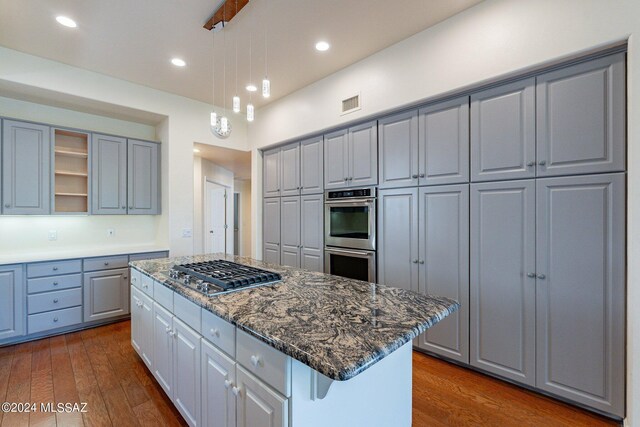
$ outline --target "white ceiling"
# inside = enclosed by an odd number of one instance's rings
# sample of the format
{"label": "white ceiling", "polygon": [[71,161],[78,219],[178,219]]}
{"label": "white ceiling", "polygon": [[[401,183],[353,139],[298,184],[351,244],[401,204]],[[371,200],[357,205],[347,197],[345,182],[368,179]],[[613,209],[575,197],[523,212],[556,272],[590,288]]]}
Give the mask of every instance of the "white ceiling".
{"label": "white ceiling", "polygon": [[[0,0],[0,45],[209,103],[212,99],[212,33],[202,27],[222,0]],[[249,39],[253,28],[252,78],[258,85],[265,73],[264,48],[265,21],[267,22],[268,72],[272,85],[271,102],[412,35],[480,2],[480,0],[252,0],[223,31],[216,33],[216,104],[223,105],[223,45],[225,36],[227,41],[226,96],[228,109],[235,87],[235,43],[238,43],[238,90],[244,107],[249,96],[243,87],[250,81],[248,51]],[[77,21],[79,28],[71,29],[60,26],[54,19],[58,15],[66,15]],[[331,43],[331,49],[323,54],[314,50],[314,43],[321,38]],[[187,67],[177,68],[169,63],[175,55],[187,61]],[[262,97],[253,95],[254,104],[259,107],[267,102]]]}

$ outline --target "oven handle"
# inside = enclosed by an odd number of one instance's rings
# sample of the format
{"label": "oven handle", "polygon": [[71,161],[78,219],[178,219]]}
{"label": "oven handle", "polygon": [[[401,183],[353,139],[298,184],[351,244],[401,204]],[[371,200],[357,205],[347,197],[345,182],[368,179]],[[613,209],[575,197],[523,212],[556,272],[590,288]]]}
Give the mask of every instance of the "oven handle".
{"label": "oven handle", "polygon": [[327,205],[336,204],[357,203],[365,203],[370,204],[374,203],[375,199],[376,198],[369,198],[365,199],[345,199],[341,200],[331,199],[327,199],[326,202]]}
{"label": "oven handle", "polygon": [[325,251],[330,253],[343,254],[348,254],[366,257],[370,256],[374,253],[372,252],[357,251],[341,249],[329,248],[325,248]]}

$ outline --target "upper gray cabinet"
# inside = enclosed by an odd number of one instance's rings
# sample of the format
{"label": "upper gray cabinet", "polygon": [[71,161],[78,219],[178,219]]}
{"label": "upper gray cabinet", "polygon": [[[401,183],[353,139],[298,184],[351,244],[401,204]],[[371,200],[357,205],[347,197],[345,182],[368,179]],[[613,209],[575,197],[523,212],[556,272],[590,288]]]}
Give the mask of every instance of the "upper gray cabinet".
{"label": "upper gray cabinet", "polygon": [[470,135],[471,139],[471,181],[500,180],[535,177],[535,86],[535,78],[526,79],[492,88],[471,95]]}
{"label": "upper gray cabinet", "polygon": [[300,143],[292,143],[281,148],[280,160],[281,162],[281,169],[280,196],[294,196],[300,194],[300,174],[301,170],[300,165]]}
{"label": "upper gray cabinet", "polygon": [[344,129],[324,136],[324,184],[325,190],[346,187],[348,186],[349,168],[349,153],[348,130]]}
{"label": "upper gray cabinet", "polygon": [[469,96],[459,98],[435,104],[421,109],[419,114],[419,185],[453,184],[469,182]]}
{"label": "upper gray cabinet", "polygon": [[3,120],[2,156],[2,213],[12,215],[20,215],[27,214],[46,215],[50,214],[50,198],[51,176],[50,172],[51,158],[50,127],[41,125],[8,120]]}
{"label": "upper gray cabinet", "polygon": [[301,194],[316,194],[323,193],[324,189],[323,168],[323,137],[317,137],[300,142],[300,171],[301,179],[300,183],[301,189]]}
{"label": "upper gray cabinet", "polygon": [[264,151],[263,156],[263,197],[273,197],[280,196],[281,157],[281,148],[276,148]]}
{"label": "upper gray cabinet", "polygon": [[537,77],[537,176],[551,176],[603,172],[621,171],[625,169],[625,55],[621,53],[542,74]]}
{"label": "upper gray cabinet", "polygon": [[374,121],[329,134],[324,136],[325,189],[343,188],[353,186],[369,186],[378,184],[378,154],[377,123]]}
{"label": "upper gray cabinet", "polygon": [[406,187],[418,185],[419,154],[418,143],[418,116],[417,111],[410,111],[381,119],[378,123],[379,149],[379,172],[380,188],[389,188]]}
{"label": "upper gray cabinet", "polygon": [[91,158],[92,164],[91,172],[92,176],[91,182],[92,192],[92,214],[127,214],[127,142],[125,138],[95,134],[93,134],[91,146],[92,154]]}
{"label": "upper gray cabinet", "polygon": [[474,366],[512,380],[532,386],[535,386],[535,285],[535,180],[523,180],[475,184],[471,184],[470,211],[470,228],[471,232],[470,247],[470,363]]}
{"label": "upper gray cabinet", "polygon": [[280,252],[281,230],[280,207],[280,198],[265,198],[263,202],[263,260],[266,262],[276,264],[280,264]]}
{"label": "upper gray cabinet", "polygon": [[541,179],[537,181],[536,216],[537,228],[536,265],[537,269],[536,330],[537,387],[549,392],[609,413],[624,417],[625,358],[625,174],[611,174]]}
{"label": "upper gray cabinet", "polygon": [[145,215],[152,215],[160,213],[159,180],[159,144],[151,142],[134,140],[129,139],[127,144],[128,148],[127,162],[128,174],[128,189],[127,193],[128,201],[128,214]]}

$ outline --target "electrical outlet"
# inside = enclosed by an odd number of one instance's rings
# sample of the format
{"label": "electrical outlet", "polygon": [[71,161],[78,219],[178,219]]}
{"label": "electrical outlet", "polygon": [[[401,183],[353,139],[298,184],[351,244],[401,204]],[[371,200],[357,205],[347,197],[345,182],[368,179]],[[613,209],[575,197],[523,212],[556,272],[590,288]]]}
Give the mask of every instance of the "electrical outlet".
{"label": "electrical outlet", "polygon": [[115,229],[111,228],[107,229],[107,236],[110,237],[114,237],[115,235]]}
{"label": "electrical outlet", "polygon": [[182,237],[185,238],[191,238],[192,236],[192,229],[188,228],[184,228],[182,231]]}
{"label": "electrical outlet", "polygon": [[48,240],[51,241],[56,241],[57,239],[57,230],[49,230],[48,233]]}

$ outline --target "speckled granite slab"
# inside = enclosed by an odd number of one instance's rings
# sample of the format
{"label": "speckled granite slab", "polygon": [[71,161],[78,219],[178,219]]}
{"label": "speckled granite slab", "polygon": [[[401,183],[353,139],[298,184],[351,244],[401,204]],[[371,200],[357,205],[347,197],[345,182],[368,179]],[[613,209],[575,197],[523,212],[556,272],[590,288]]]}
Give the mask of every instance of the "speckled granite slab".
{"label": "speckled granite slab", "polygon": [[[347,380],[362,372],[459,308],[457,301],[446,298],[425,296],[411,291],[324,274],[270,264],[248,258],[219,254],[131,262],[131,266],[152,277],[166,286],[280,351],[296,359],[332,379]],[[283,282],[211,297],[207,297],[192,290],[169,278],[168,271],[173,265],[215,259],[223,259],[278,272],[283,276]]]}

